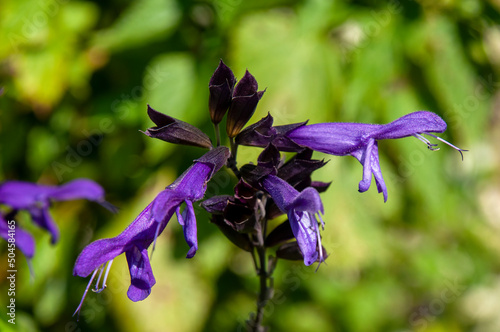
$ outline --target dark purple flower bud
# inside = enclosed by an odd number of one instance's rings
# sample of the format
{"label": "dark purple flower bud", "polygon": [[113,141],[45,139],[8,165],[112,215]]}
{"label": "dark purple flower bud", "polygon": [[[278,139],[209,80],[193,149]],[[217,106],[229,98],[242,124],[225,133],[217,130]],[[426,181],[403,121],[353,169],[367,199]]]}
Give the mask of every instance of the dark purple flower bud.
{"label": "dark purple flower bud", "polygon": [[300,191],[311,185],[311,180],[310,175],[316,170],[322,167],[327,164],[322,160],[311,160],[312,150],[306,148],[303,152],[296,155],[282,166],[278,170],[277,176],[281,178],[286,181],[296,189]]}
{"label": "dark purple flower bud", "polygon": [[277,148],[271,143],[261,152],[258,158],[258,165],[247,164],[242,166],[240,170],[240,173],[243,179],[251,185],[256,188],[262,188],[260,183],[261,179],[270,174],[276,175],[277,169],[281,164],[282,162],[280,154]]}
{"label": "dark purple flower bud", "polygon": [[240,145],[253,146],[264,147],[268,145],[273,139],[276,134],[276,130],[272,127],[273,121],[272,117],[268,112],[268,115],[257,122],[249,126],[240,132],[235,138],[235,142]]}
{"label": "dark purple flower bud", "polygon": [[282,245],[278,248],[276,252],[276,256],[281,259],[296,261],[299,261],[304,259],[299,247],[298,243],[295,241],[287,243],[286,243]]}
{"label": "dark purple flower bud", "polygon": [[214,196],[205,200],[201,203],[201,206],[208,212],[212,214],[222,214],[224,210],[227,205],[228,200],[234,196],[226,195],[221,195],[219,196]]}
{"label": "dark purple flower bud", "polygon": [[242,203],[248,204],[249,206],[253,206],[255,202],[257,190],[252,186],[246,182],[242,179],[240,179],[234,189],[235,194],[234,197],[239,201]]}
{"label": "dark purple flower bud", "polygon": [[297,128],[306,124],[307,122],[293,124],[273,127],[273,117],[269,114],[257,122],[249,126],[243,130],[236,136],[235,141],[238,145],[265,147],[271,143],[280,151],[289,152],[299,152],[305,149],[286,136],[287,133]]}
{"label": "dark purple flower bud", "polygon": [[234,244],[240,248],[246,251],[251,252],[253,247],[248,235],[248,234],[241,233],[237,231],[232,227],[225,222],[223,217],[219,215],[212,215],[211,222],[215,224],[228,239]]}
{"label": "dark purple flower bud", "polygon": [[446,123],[437,114],[426,111],[418,111],[406,115],[388,124],[340,123],[322,123],[298,127],[285,135],[299,145],[318,151],[339,156],[350,155],[356,158],[363,166],[363,178],[359,183],[359,191],[364,192],[368,190],[371,184],[372,174],[375,179],[378,191],[383,193],[384,201],[388,200],[387,189],[380,168],[378,150],[378,140],[389,139],[396,139],[410,136],[414,136],[425,143],[430,150],[438,150],[437,144],[433,144],[421,134],[428,135],[451,146],[460,152],[465,151],[434,135],[430,132],[440,133],[445,131],[447,127]]}
{"label": "dark purple flower bud", "polygon": [[255,210],[251,208],[247,205],[236,201],[229,201],[223,213],[224,221],[236,231],[244,233],[250,233],[254,232],[259,225],[256,221]]}
{"label": "dark purple flower bud", "polygon": [[331,183],[332,182],[330,182],[312,181],[310,186],[314,188],[320,193],[322,193],[326,191],[329,187]]}
{"label": "dark purple flower bud", "polygon": [[247,70],[245,74],[235,87],[234,90],[233,95],[228,113],[226,129],[228,136],[232,138],[236,136],[250,119],[254,112],[258,103],[265,91],[258,91],[258,85],[256,80]]}
{"label": "dark purple flower bud", "polygon": [[[304,259],[299,246],[297,242],[293,241],[293,242],[286,243],[282,245],[277,249],[276,254],[277,257],[282,259],[296,261]],[[323,252],[324,256],[323,258],[325,259],[329,256],[328,255],[324,247],[321,247],[321,251]],[[320,262],[318,258],[318,262],[321,263],[321,260]]]}
{"label": "dark purple flower bud", "polygon": [[209,137],[199,129],[192,125],[169,116],[155,110],[148,105],[148,114],[150,118],[157,126],[148,129],[143,133],[150,137],[159,139],[168,142],[178,144],[194,146],[210,149],[213,147]]}
{"label": "dark purple flower bud", "polygon": [[233,90],[236,80],[233,73],[230,68],[225,65],[221,59],[219,65],[212,76],[209,83],[209,110],[212,122],[216,124],[220,123],[222,120],[231,103]]}
{"label": "dark purple flower bud", "polygon": [[282,163],[281,155],[278,149],[277,149],[271,142],[261,153],[258,158],[258,167],[267,168],[272,168],[274,175],[277,171],[277,169]]}
{"label": "dark purple flower bud", "polygon": [[4,87],[1,87],[0,90],[0,96],[2,96],[4,92]]}

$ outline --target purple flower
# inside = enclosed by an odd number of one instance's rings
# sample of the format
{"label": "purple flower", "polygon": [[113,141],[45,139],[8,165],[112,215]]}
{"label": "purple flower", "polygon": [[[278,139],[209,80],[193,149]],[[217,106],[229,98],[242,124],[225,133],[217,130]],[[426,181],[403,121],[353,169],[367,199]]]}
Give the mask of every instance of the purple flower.
{"label": "purple flower", "polygon": [[321,221],[322,226],[325,226],[319,212],[323,213],[323,206],[318,193],[314,188],[309,187],[300,192],[298,191],[285,181],[273,175],[268,175],[262,182],[264,188],[271,196],[278,207],[285,213],[287,213],[289,222],[301,252],[304,259],[304,264],[308,266],[317,261],[324,262],[325,256],[321,243],[321,238],[319,232],[318,220],[316,218],[316,214]]}
{"label": "purple flower", "polygon": [[[198,160],[173,183],[158,195],[124,231],[114,238],[97,240],[85,247],[77,259],[73,272],[75,276],[86,277],[94,272],[80,304],[77,309],[79,311],[91,283],[99,270],[99,276],[94,291],[101,291],[106,287],[105,283],[113,258],[125,252],[129,267],[131,279],[131,284],[127,293],[128,297],[133,301],[139,301],[144,299],[151,293],[151,289],[155,282],[148,256],[147,249],[164,229],[172,216],[176,212],[180,223],[183,227],[186,240],[190,248],[187,257],[193,257],[197,249],[196,222],[193,206],[193,202],[203,198],[207,183],[215,172],[223,166],[229,156],[229,150],[224,147],[218,147],[208,152]],[[107,262],[105,275],[100,289],[98,285],[105,268]],[[183,213],[179,213],[181,204],[186,202],[186,208]]]}
{"label": "purple flower", "polygon": [[104,190],[96,183],[87,179],[77,179],[60,186],[39,185],[34,183],[19,181],[9,181],[5,182],[0,185],[0,204],[8,205],[14,210],[27,210],[36,224],[50,232],[52,237],[51,242],[56,243],[59,237],[59,232],[57,226],[50,215],[49,210],[52,201],[62,201],[80,199],[85,199],[97,202],[109,209],[114,210],[113,206],[104,200]]}
{"label": "purple flower", "polygon": [[465,151],[430,133],[443,133],[448,128],[443,119],[434,113],[426,111],[418,111],[404,116],[388,124],[338,123],[323,123],[304,126],[295,129],[286,135],[297,144],[322,152],[338,156],[353,155],[363,166],[363,178],[359,184],[359,192],[365,192],[370,188],[372,174],[373,174],[379,193],[383,191],[384,201],[387,201],[387,189],[380,169],[378,153],[378,140],[403,138],[409,136],[414,136],[426,143],[431,150],[438,150],[437,144],[433,144],[426,138],[422,134],[431,136],[451,146],[460,152]]}

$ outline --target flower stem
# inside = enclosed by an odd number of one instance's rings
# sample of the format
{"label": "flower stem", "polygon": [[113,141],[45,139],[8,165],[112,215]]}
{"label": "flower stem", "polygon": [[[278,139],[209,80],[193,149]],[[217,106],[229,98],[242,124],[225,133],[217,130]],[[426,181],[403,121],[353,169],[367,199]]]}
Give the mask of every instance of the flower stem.
{"label": "flower stem", "polygon": [[217,145],[215,146],[219,147],[221,144],[220,132],[219,128],[219,124],[214,124],[214,128],[216,136],[216,143]]}
{"label": "flower stem", "polygon": [[267,220],[265,217],[261,220],[261,226],[262,226],[256,235],[256,246],[255,246],[259,263],[257,269],[257,273],[260,283],[256,314],[251,316],[252,321],[248,321],[248,327],[250,332],[264,332],[268,330],[266,327],[262,326],[264,315],[264,309],[268,301],[272,298],[273,290],[273,283],[270,274],[267,270],[268,266],[268,258],[266,252],[266,248],[264,244],[264,239]]}
{"label": "flower stem", "polygon": [[238,179],[242,178],[241,177],[240,171],[237,167],[236,159],[238,144],[235,143],[233,138],[230,138],[230,145],[231,155],[228,159],[227,162],[227,166],[231,169]]}
{"label": "flower stem", "polygon": [[266,331],[265,327],[262,326],[264,313],[264,309],[269,299],[269,295],[271,291],[268,285],[267,264],[266,248],[262,247],[257,248],[258,255],[260,263],[260,267],[258,273],[259,278],[260,282],[260,289],[258,298],[257,303],[257,310],[256,314],[252,323],[252,332],[257,332]]}

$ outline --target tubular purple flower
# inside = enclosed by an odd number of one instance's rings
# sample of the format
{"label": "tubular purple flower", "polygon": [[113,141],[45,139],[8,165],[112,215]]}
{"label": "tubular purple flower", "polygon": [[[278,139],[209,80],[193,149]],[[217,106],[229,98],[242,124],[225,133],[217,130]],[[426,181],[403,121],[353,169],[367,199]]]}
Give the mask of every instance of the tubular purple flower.
{"label": "tubular purple flower", "polygon": [[[91,279],[84,293],[82,300],[75,313],[79,312],[92,281],[99,272],[94,291],[99,292],[105,289],[107,275],[113,259],[125,252],[130,271],[131,281],[127,294],[132,301],[140,301],[148,297],[155,282],[148,255],[147,250],[165,228],[173,214],[177,213],[179,222],[183,227],[186,240],[190,248],[187,257],[193,257],[197,249],[196,222],[194,213],[193,202],[203,198],[207,183],[215,172],[223,166],[229,156],[229,150],[225,147],[218,147],[208,152],[199,159],[173,183],[160,193],[123,232],[114,238],[97,240],[85,247],[77,259],[73,272],[75,276],[86,277],[92,273]],[[185,201],[186,207],[184,212],[180,214],[180,207]],[[100,286],[101,276],[106,268],[105,275]]]}
{"label": "tubular purple flower", "polygon": [[262,182],[264,189],[269,193],[280,210],[287,214],[290,225],[304,259],[304,264],[308,266],[317,261],[322,262],[325,260],[325,254],[322,247],[318,224],[317,215],[324,229],[324,223],[319,212],[324,213],[323,206],[318,192],[314,188],[309,187],[299,192],[285,181],[273,175],[267,175]]}
{"label": "tubular purple flower", "polygon": [[101,186],[93,181],[86,179],[77,179],[60,186],[55,186],[41,185],[33,183],[20,181],[6,181],[0,185],[0,204],[4,204],[9,206],[15,210],[27,210],[36,224],[50,232],[52,236],[51,241],[53,244],[57,242],[59,237],[59,231],[49,212],[51,201],[62,201],[80,199],[85,199],[95,201],[114,212],[114,207],[109,203],[104,200],[104,191]]}
{"label": "tubular purple flower", "polygon": [[359,192],[365,192],[370,188],[372,174],[373,174],[379,193],[383,191],[384,201],[387,201],[387,189],[380,169],[378,151],[378,140],[389,139],[396,139],[410,136],[414,136],[425,143],[431,151],[438,150],[437,144],[433,144],[426,138],[422,134],[431,136],[449,145],[460,152],[463,158],[462,151],[466,151],[430,133],[441,133],[445,131],[447,126],[443,119],[434,113],[426,111],[418,111],[406,115],[388,124],[340,123],[323,123],[304,126],[295,129],[286,135],[297,144],[322,152],[338,156],[353,155],[363,166],[363,178],[359,184]]}
{"label": "tubular purple flower", "polygon": [[[195,254],[198,247],[197,242],[197,231],[195,214],[192,202],[202,199],[205,193],[207,184],[215,172],[217,172],[225,163],[230,155],[229,150],[225,147],[218,147],[208,152],[194,163],[179,179],[169,186],[156,197],[153,207],[153,218],[159,222],[165,219],[170,219],[168,206],[175,200],[173,196],[181,198],[180,202],[176,207],[176,212],[178,220],[183,228],[185,239],[190,248],[186,258],[192,258]],[[180,206],[182,202],[186,202],[186,207],[182,213],[180,211]]]}

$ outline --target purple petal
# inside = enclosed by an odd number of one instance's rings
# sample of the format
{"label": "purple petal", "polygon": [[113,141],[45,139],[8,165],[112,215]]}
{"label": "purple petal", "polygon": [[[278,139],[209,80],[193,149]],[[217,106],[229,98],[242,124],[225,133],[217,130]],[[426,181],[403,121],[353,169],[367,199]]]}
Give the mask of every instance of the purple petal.
{"label": "purple petal", "polygon": [[143,300],[150,295],[152,286],[156,283],[149,260],[147,249],[143,248],[141,249],[136,246],[131,246],[133,247],[126,252],[127,263],[128,262],[131,279],[131,284],[129,287],[127,294],[130,299],[135,302]]}
{"label": "purple petal", "polygon": [[26,209],[40,201],[46,200],[48,195],[53,191],[55,187],[39,185],[30,182],[18,181],[6,181],[0,185],[0,203],[7,205],[15,209]]}
{"label": "purple petal", "polygon": [[308,187],[298,194],[291,204],[287,209],[293,209],[297,211],[305,211],[314,214],[318,212],[324,213],[323,205],[321,199],[317,190],[311,187]]}
{"label": "purple petal", "polygon": [[58,241],[59,237],[59,230],[57,226],[53,220],[49,212],[48,206],[44,206],[39,208],[37,207],[33,207],[28,209],[33,221],[39,226],[47,230],[51,235],[51,243],[54,244]]}
{"label": "purple petal", "polygon": [[105,192],[101,186],[95,182],[91,180],[85,179],[76,179],[65,184],[55,188],[50,192],[49,197],[57,201],[63,201],[81,199],[86,199],[92,201],[104,201]]}
{"label": "purple petal", "polygon": [[293,232],[304,258],[304,265],[309,266],[318,260],[317,242],[317,228],[318,226],[316,220],[312,219],[309,213],[305,212],[299,212],[291,209],[288,215],[289,221]]}
{"label": "purple petal", "polygon": [[[32,258],[34,255],[35,247],[35,243],[33,237],[27,232],[21,228],[15,223],[15,231],[14,235],[15,243],[16,247],[28,258]],[[9,226],[6,220],[0,214],[0,237],[4,238],[7,242],[9,239]]]}
{"label": "purple petal", "polygon": [[[130,225],[120,234],[114,238],[97,240],[86,246],[77,258],[73,272],[73,275],[77,276],[86,277],[101,265],[113,259],[117,256],[128,250],[134,246],[145,248],[149,247],[153,240],[157,230],[158,224],[151,216],[153,202],[148,205]],[[161,231],[167,224],[161,224]]]}
{"label": "purple petal", "polygon": [[190,248],[187,254],[186,258],[192,258],[195,254],[198,248],[197,237],[197,231],[196,218],[192,202],[190,200],[186,200],[186,207],[182,214],[182,218],[184,222],[183,227],[185,239]]}
{"label": "purple petal", "polygon": [[433,132],[437,133],[441,133],[446,130],[447,126],[444,120],[436,114],[428,111],[418,111],[406,115],[388,124],[383,125],[378,131],[372,133],[372,137],[378,140],[385,139],[395,139],[410,136],[417,134]]}
{"label": "purple petal", "polygon": [[383,192],[384,200],[386,203],[388,196],[387,189],[382,174],[380,167],[379,161],[378,150],[378,143],[372,139],[368,145],[366,150],[360,150],[354,151],[351,155],[355,157],[363,166],[363,178],[359,184],[359,192],[364,192],[368,190],[371,183],[372,173],[375,178],[376,183],[377,187],[379,193]]}
{"label": "purple petal", "polygon": [[376,125],[353,123],[319,123],[300,127],[288,133],[288,137],[292,139],[297,144],[308,147],[314,150],[330,154],[341,156],[349,154],[365,144],[366,140],[370,137],[370,133],[378,129],[382,125]]}
{"label": "purple petal", "polygon": [[294,199],[298,196],[299,192],[285,181],[277,177],[272,175],[267,175],[263,182],[263,185],[266,190],[272,197],[275,203],[281,211],[286,212],[288,208]]}

